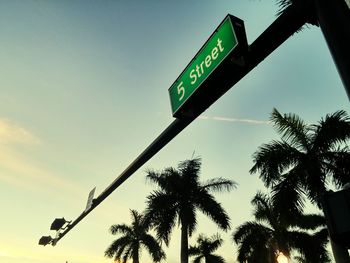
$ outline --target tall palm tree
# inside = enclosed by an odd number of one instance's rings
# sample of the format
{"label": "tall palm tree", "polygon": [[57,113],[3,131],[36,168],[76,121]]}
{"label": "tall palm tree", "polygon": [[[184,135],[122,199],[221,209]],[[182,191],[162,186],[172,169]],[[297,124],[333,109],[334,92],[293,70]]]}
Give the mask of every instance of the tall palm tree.
{"label": "tall palm tree", "polygon": [[170,238],[170,234],[176,223],[181,224],[181,263],[188,263],[188,236],[192,234],[197,225],[196,214],[197,209],[212,219],[221,229],[226,230],[230,229],[229,217],[223,207],[218,203],[210,192],[220,192],[224,190],[228,191],[235,187],[236,183],[230,180],[219,178],[210,180],[204,183],[199,182],[201,162],[200,158],[193,159],[180,162],[177,169],[173,168],[167,168],[160,172],[156,172],[152,170],[148,171],[147,178],[152,182],[156,184],[159,188],[151,193],[147,198],[147,205],[146,213],[152,220],[156,230],[158,238],[164,241],[168,246]]}
{"label": "tall palm tree", "polygon": [[[298,253],[300,260],[304,260],[309,263],[320,263],[329,262],[329,258],[325,246],[327,243],[327,230],[323,227],[325,223],[322,216],[313,214],[307,215],[296,213],[290,211],[286,213],[276,208],[273,203],[270,197],[260,192],[258,192],[252,201],[254,208],[254,216],[256,221],[249,221],[239,226],[233,234],[233,239],[238,246],[238,255],[237,260],[241,263],[277,263],[277,254],[281,252],[289,258],[292,252]],[[314,230],[313,234],[308,233],[310,230]]]}
{"label": "tall palm tree", "polygon": [[147,219],[147,218],[140,214],[135,210],[131,210],[132,220],[131,226],[124,224],[111,225],[110,232],[114,235],[119,233],[123,235],[117,239],[109,246],[105,252],[105,256],[110,258],[114,257],[115,261],[126,263],[128,259],[132,259],[132,263],[139,263],[140,251],[142,247],[146,248],[150,254],[154,262],[158,262],[165,258],[165,255],[161,247],[155,238],[151,236],[148,232],[150,229],[151,225]]}
{"label": "tall palm tree", "polygon": [[219,255],[213,254],[213,252],[219,248],[222,245],[223,241],[219,235],[217,234],[209,238],[202,234],[198,236],[197,241],[197,246],[190,246],[189,251],[189,255],[191,256],[195,256],[193,263],[201,263],[203,258],[205,263],[225,263],[225,260]]}
{"label": "tall palm tree", "polygon": [[271,117],[271,121],[279,134],[281,134],[281,140],[263,144],[253,155],[254,166],[251,168],[250,173],[254,173],[259,172],[261,178],[267,187],[272,187],[273,191],[273,198],[281,203],[275,202],[282,209],[286,207],[290,209],[302,210],[305,196],[309,198],[311,202],[321,207],[321,198],[331,185],[340,188],[350,181],[350,171],[349,167],[350,159],[350,152],[348,144],[350,137],[350,118],[345,111],[336,111],[335,113],[327,115],[316,124],[312,125],[307,124],[298,116],[294,114],[281,114],[274,108]]}

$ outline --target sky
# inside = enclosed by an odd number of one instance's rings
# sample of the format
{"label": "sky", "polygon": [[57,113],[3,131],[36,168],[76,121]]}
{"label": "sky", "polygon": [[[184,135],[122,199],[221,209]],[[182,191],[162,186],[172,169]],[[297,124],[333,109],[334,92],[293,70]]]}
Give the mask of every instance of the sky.
{"label": "sky", "polygon": [[[215,195],[230,216],[232,229],[226,233],[221,231],[207,218],[198,213],[198,229],[190,240],[192,245],[200,232],[210,236],[218,232],[226,241],[218,251],[229,263],[236,263],[237,250],[231,238],[233,230],[239,225],[252,218],[251,200],[257,190],[265,190],[257,175],[250,175],[249,170],[252,166],[252,155],[260,145],[279,137],[268,122],[269,115],[274,107],[283,113],[296,113],[308,123],[315,123],[327,114],[342,109],[349,112],[349,101],[320,29],[311,25],[290,38],[238,83],[133,175],[61,240],[55,247],[38,245],[39,238],[44,235],[56,235],[49,229],[52,221],[60,216],[73,221],[85,208],[88,194],[95,186],[97,196],[174,120],[171,111],[168,89],[204,43],[228,13],[244,20],[248,43],[252,43],[275,19],[278,8],[274,0],[222,0],[218,1],[200,0],[183,1],[135,0],[70,1],[66,0],[0,0],[0,234],[0,263],[65,263],[105,263],[114,261],[104,257],[104,251],[115,238],[108,231],[111,224],[130,223],[130,208],[143,212],[147,195],[155,188],[144,180],[147,169],[160,170],[195,156],[202,156],[201,181],[221,176],[239,183],[236,190]],[[168,263],[179,262],[179,228],[175,228],[169,247],[165,249]],[[141,257],[142,262],[151,262],[145,250]]]}

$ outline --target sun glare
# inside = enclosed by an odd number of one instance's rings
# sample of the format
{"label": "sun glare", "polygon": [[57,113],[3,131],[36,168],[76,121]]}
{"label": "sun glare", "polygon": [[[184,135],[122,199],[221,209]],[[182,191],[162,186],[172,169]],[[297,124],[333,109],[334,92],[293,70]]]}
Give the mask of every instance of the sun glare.
{"label": "sun glare", "polygon": [[281,252],[280,251],[277,257],[277,259],[278,263],[289,263],[289,261],[287,257]]}

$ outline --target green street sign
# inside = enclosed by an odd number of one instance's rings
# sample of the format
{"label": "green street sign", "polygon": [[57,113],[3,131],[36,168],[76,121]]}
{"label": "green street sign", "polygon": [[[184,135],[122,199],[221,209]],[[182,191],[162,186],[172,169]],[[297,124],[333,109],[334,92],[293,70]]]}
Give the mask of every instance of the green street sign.
{"label": "green street sign", "polygon": [[234,26],[238,22],[233,20],[235,17],[228,15],[219,26],[192,60],[169,89],[169,93],[173,115],[176,116],[181,108],[185,103],[189,103],[191,96],[196,93],[207,79],[219,66],[235,49],[238,46],[239,42],[236,35]]}

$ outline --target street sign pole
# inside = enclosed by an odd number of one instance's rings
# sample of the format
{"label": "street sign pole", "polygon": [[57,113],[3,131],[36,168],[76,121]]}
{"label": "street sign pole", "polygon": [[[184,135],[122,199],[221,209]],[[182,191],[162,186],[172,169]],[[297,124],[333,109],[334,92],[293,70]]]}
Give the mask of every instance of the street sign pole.
{"label": "street sign pole", "polygon": [[328,45],[328,46],[341,78],[349,99],[350,99],[350,9],[346,1],[347,0],[314,0],[315,11],[317,20]]}

